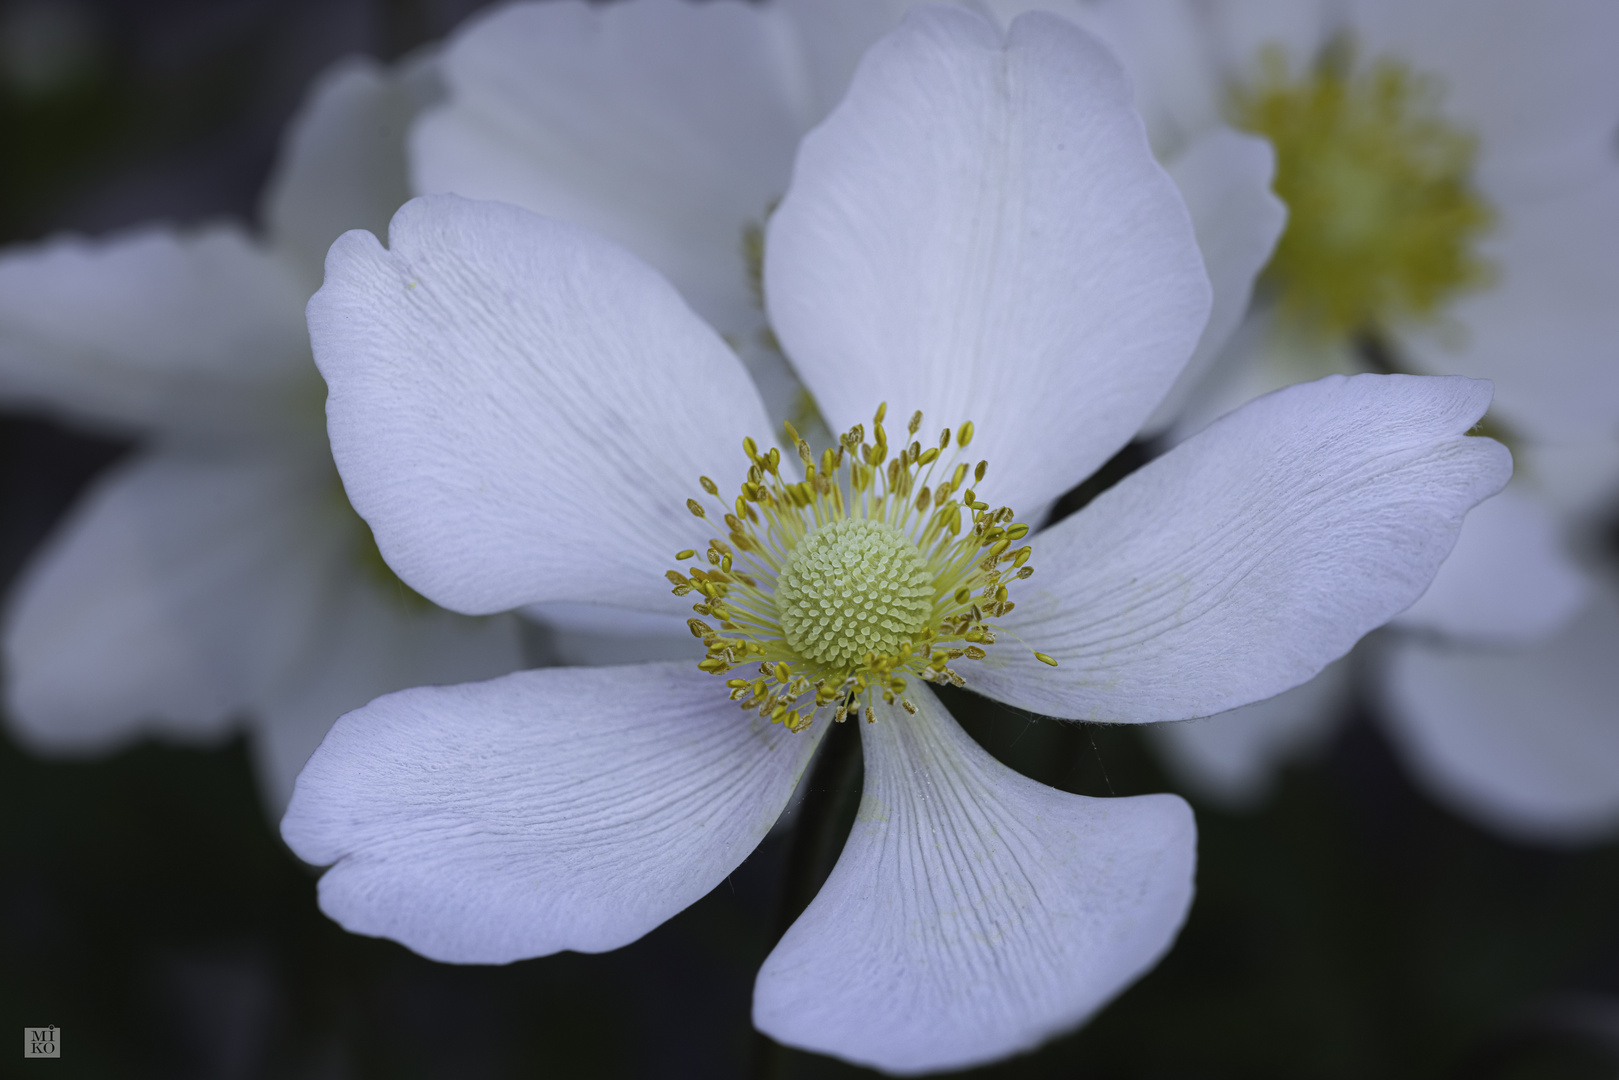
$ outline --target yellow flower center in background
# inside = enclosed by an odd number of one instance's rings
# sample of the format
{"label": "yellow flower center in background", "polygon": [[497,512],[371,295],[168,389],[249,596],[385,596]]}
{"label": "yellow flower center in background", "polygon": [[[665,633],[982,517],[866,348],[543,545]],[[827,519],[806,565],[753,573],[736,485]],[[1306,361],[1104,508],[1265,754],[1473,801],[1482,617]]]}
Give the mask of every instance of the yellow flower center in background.
{"label": "yellow flower center in background", "polygon": [[[874,416],[872,443],[866,443],[863,424],[853,428],[818,458],[787,424],[803,468],[803,480],[783,478],[779,450],[761,453],[752,438],[743,442],[751,467],[733,506],[720,509],[728,536],[710,538],[704,556],[709,566],[667,573],[677,595],[700,594],[696,615],[717,620],[718,629],[697,617],[687,622],[708,649],[699,667],[719,676],[756,662],[756,677],[727,679],[731,700],[797,732],[824,711],[840,722],[878,697],[916,711],[904,696],[908,675],[939,683],[966,684],[951,665],[961,658],[983,659],[1001,628],[987,621],[1012,611],[1006,583],[1032,576],[1029,546],[1011,547],[1030,532],[1006,506],[991,510],[965,482],[982,482],[989,463],[956,461],[972,440],[972,423],[961,425],[949,460],[941,460],[953,442],[949,428],[926,450],[915,439],[892,456],[883,425],[885,405]],[[707,509],[694,498],[687,507],[707,521]],[[718,485],[703,476],[703,491],[718,497]],[[917,411],[907,429],[915,437],[923,418]],[[681,562],[698,557],[694,548],[676,554]]]}
{"label": "yellow flower center in background", "polygon": [[1336,336],[1432,316],[1458,293],[1489,283],[1492,269],[1473,250],[1495,220],[1491,208],[1470,183],[1476,152],[1476,140],[1441,117],[1433,84],[1399,64],[1385,59],[1356,73],[1351,49],[1342,40],[1329,46],[1310,72],[1293,80],[1278,49],[1262,53],[1260,78],[1232,95],[1232,122],[1270,139],[1277,153],[1276,191],[1289,208],[1289,222],[1266,272],[1283,312],[1318,333]]}

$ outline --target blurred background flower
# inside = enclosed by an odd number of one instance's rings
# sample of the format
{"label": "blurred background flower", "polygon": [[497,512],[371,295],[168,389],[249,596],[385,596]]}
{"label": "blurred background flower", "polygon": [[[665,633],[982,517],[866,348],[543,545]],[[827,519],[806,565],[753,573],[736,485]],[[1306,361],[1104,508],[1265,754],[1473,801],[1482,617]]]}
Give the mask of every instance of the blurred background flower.
{"label": "blurred background flower", "polygon": [[[602,957],[557,956],[496,969],[435,966],[392,944],[346,936],[315,911],[313,879],[278,842],[261,811],[245,740],[230,733],[213,749],[142,743],[96,764],[41,761],[9,741],[0,750],[0,1012],[16,1022],[64,1027],[64,1069],[86,1075],[257,1076],[749,1075],[759,1060],[789,1076],[854,1074],[849,1068],[808,1056],[758,1057],[746,1019],[753,974],[778,932],[789,838],[771,838],[717,890],[640,942]],[[1328,692],[1334,724],[1315,737],[1316,755],[1276,766],[1267,800],[1250,814],[1228,814],[1189,783],[1201,831],[1198,899],[1175,952],[1085,1029],[991,1075],[1611,1077],[1616,1054],[1612,1003],[1619,995],[1619,849],[1606,840],[1574,850],[1541,850],[1483,832],[1414,789],[1386,740],[1388,704],[1357,677]],[[452,29],[471,6],[441,1],[51,3],[0,6],[0,228],[5,242],[35,244],[64,229],[97,236],[159,218],[186,227],[226,216],[253,223],[283,128],[319,70],[354,50],[389,60]],[[948,704],[986,749],[1029,776],[1073,792],[1122,795],[1177,789],[1135,733],[1012,717],[961,694]],[[11,578],[95,475],[127,453],[127,443],[12,412],[0,430],[0,552]],[[1587,575],[1619,547],[1597,452],[1516,449],[1578,525],[1557,533]],[[1524,689],[1500,654],[1483,662],[1500,683],[1482,694],[1488,706]],[[1611,690],[1589,693],[1593,733],[1612,731]],[[1512,725],[1497,772],[1529,775],[1510,738],[1541,739]],[[1577,664],[1578,649],[1551,643],[1537,655]],[[1524,92],[1548,77],[1500,78],[1502,92]],[[1136,447],[1113,464],[1112,479],[1148,455]],[[1071,512],[1102,486],[1090,483],[1060,504]]]}
{"label": "blurred background flower", "polygon": [[1184,378],[1164,441],[1174,443],[1253,395],[1331,371],[1455,372],[1494,379],[1497,393],[1486,426],[1515,448],[1514,484],[1472,516],[1434,587],[1352,660],[1280,698],[1204,722],[1159,729],[1152,735],[1184,780],[1235,807],[1263,799],[1277,762],[1317,748],[1342,711],[1351,678],[1379,700],[1378,712],[1415,779],[1454,809],[1513,838],[1551,844],[1587,843],[1619,834],[1619,724],[1614,721],[1614,614],[1619,565],[1601,531],[1619,509],[1619,309],[1610,301],[1619,278],[1619,77],[1600,42],[1619,34],[1619,9],[1596,0],[1556,0],[1528,19],[1511,3],[1211,3],[1082,0],[1063,9],[1114,43],[1135,74],[1137,102],[1161,147],[1229,122],[1270,138],[1277,152],[1277,190],[1290,209],[1288,222],[1244,325],[1223,353]]}
{"label": "blurred background flower", "polygon": [[202,740],[244,723],[250,732],[267,809],[278,817],[299,769],[338,715],[403,685],[494,676],[519,660],[519,626],[513,617],[475,621],[440,610],[403,586],[383,562],[365,525],[348,507],[327,449],[320,383],[308,347],[303,307],[319,284],[325,250],[347,226],[381,228],[406,195],[402,141],[406,120],[437,87],[430,57],[387,72],[357,58],[326,70],[288,132],[264,202],[262,238],[229,223],[189,228],[149,224],[99,240],[66,235],[0,255],[0,398],[39,409],[91,430],[133,435],[141,449],[99,479],[21,573],[4,620],[5,698],[15,734],[41,753],[99,752],[147,733]]}

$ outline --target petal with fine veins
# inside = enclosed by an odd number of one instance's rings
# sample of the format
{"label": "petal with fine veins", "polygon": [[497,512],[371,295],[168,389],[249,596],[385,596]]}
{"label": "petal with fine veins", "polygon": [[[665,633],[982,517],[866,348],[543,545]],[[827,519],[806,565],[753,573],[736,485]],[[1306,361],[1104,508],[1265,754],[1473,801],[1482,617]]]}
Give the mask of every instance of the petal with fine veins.
{"label": "petal with fine veins", "polygon": [[[842,0],[777,0],[776,5],[789,17],[797,38],[810,92],[810,118],[814,123],[824,119],[843,97],[865,52],[885,34],[897,26],[908,10],[927,0],[862,0],[857,4]],[[977,0],[943,0],[964,7],[980,10]]]}
{"label": "petal with fine veins", "polygon": [[835,430],[863,420],[884,400],[901,420],[920,407],[932,432],[972,419],[979,435],[971,454],[990,460],[990,497],[1029,518],[1100,465],[1136,433],[1189,358],[1208,317],[1210,291],[1184,202],[1151,154],[1122,69],[1101,45],[1065,20],[1035,12],[1017,19],[1005,39],[987,20],[957,8],[920,7],[867,54],[843,103],[801,145],[790,191],[771,221],[765,258],[767,304],[776,333]]}
{"label": "petal with fine veins", "polygon": [[417,189],[505,201],[589,227],[623,244],[666,275],[702,315],[728,334],[752,330],[760,324],[742,251],[744,226],[758,224],[785,189],[796,143],[808,122],[784,14],[767,5],[677,0],[630,0],[606,6],[567,2],[507,5],[472,20],[454,37],[442,60],[448,100],[421,120],[412,136],[411,155]]}
{"label": "petal with fine veins", "polygon": [[610,668],[553,668],[518,673],[484,683],[411,689],[386,696],[340,719],[300,777],[281,832],[295,853],[314,864],[335,864],[320,881],[321,909],[350,931],[395,939],[432,960],[497,963],[562,951],[604,952],[637,939],[717,886],[757,845],[780,814],[819,739],[741,713],[716,680],[685,662]]}
{"label": "petal with fine veins", "polygon": [[1204,13],[1187,0],[987,0],[1004,21],[1008,13],[1043,8],[1059,12],[1102,40],[1119,59],[1132,79],[1135,108],[1142,114],[1150,139],[1159,154],[1177,154],[1192,137],[1221,124],[1222,95],[1213,91],[1221,80]]}
{"label": "petal with fine veins", "polygon": [[1146,971],[1172,943],[1191,900],[1196,831],[1188,806],[1175,795],[1096,799],[1066,793],[1027,779],[994,760],[965,734],[926,687],[916,686],[917,716],[879,703],[872,723],[861,723],[866,775],[860,812],[829,880],[764,963],[755,986],[754,1024],[776,1040],[904,1075],[964,1067],[1027,1049],[1079,1023]]}
{"label": "petal with fine veins", "polygon": [[437,195],[407,203],[391,224],[389,250],[368,233],[349,232],[331,249],[326,283],[309,304],[309,325],[317,362],[330,387],[327,415],[334,456],[352,503],[372,527],[388,565],[421,594],[452,610],[479,615],[548,600],[594,602],[670,613],[687,610],[662,577],[675,551],[715,528],[695,522],[686,506],[703,474],[717,479],[721,491],[736,491],[748,464],[740,448],[745,435],[765,441],[770,429],[757,395],[735,355],[652,269],[606,239],[511,206]]}
{"label": "petal with fine veins", "polygon": [[262,799],[273,820],[283,815],[300,771],[338,717],[385,693],[416,685],[471,681],[509,673],[523,664],[516,616],[497,616],[473,620],[445,611],[406,593],[399,584],[361,571],[349,560],[323,583],[318,611],[287,676],[258,695],[249,724]]}
{"label": "petal with fine veins", "polygon": [[1032,648],[1056,657],[1060,667],[1048,667],[1005,638],[977,668],[962,672],[979,692],[1037,712],[1071,719],[1146,722],[1210,715],[1267,698],[1305,681],[1419,597],[1452,547],[1468,509],[1503,486],[1511,474],[1510,454],[1496,441],[1465,435],[1489,405],[1489,384],[1469,379],[1362,375],[1333,377],[1280,390],[1238,409],[1106,491],[1087,507],[1036,537],[1031,562],[1037,570],[1003,624]]}

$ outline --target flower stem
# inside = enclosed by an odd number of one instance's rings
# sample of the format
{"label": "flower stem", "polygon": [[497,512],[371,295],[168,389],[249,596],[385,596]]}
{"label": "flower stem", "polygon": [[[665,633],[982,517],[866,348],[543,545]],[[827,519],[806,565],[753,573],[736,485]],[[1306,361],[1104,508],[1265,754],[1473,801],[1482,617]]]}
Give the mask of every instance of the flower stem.
{"label": "flower stem", "polygon": [[[832,723],[811,774],[793,831],[771,942],[772,949],[815,896],[833,868],[858,809],[862,787],[863,767],[859,726],[864,720],[852,717],[843,723]],[[757,1080],[775,1080],[786,1075],[787,1050],[763,1034],[755,1032],[752,1075]]]}

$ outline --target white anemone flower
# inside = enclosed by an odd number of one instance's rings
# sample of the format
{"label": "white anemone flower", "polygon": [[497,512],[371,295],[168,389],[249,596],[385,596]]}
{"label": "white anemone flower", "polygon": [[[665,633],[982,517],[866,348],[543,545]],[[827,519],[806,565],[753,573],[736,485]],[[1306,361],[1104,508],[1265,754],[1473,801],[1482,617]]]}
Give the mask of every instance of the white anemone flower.
{"label": "white anemone flower", "polygon": [[[627,0],[609,5],[547,0],[501,6],[466,22],[448,42],[443,55],[444,100],[421,114],[410,137],[413,183],[420,194],[450,193],[502,201],[591,228],[619,242],[669,278],[690,305],[737,349],[756,378],[772,418],[810,415],[769,333],[760,292],[764,223],[786,189],[798,140],[840,100],[862,52],[894,26],[915,0],[712,0]],[[1242,316],[1256,276],[1281,230],[1283,210],[1271,192],[1272,158],[1266,141],[1216,125],[1161,157],[1190,210],[1215,296],[1194,366],[1217,354]],[[559,629],[558,652],[573,661],[682,655],[692,645],[678,621],[626,615],[600,606],[547,605],[538,616]]]}
{"label": "white anemone flower", "polygon": [[[1248,323],[1217,362],[1185,376],[1160,417],[1180,438],[1253,395],[1324,373],[1374,368],[1489,377],[1498,389],[1491,416],[1532,462],[1507,491],[1472,515],[1455,552],[1428,593],[1395,623],[1404,632],[1367,665],[1394,742],[1424,785],[1473,819],[1518,839],[1557,843],[1587,841],[1619,830],[1619,727],[1611,722],[1612,673],[1605,663],[1570,668],[1570,655],[1602,655],[1614,642],[1601,609],[1612,605],[1574,558],[1581,517],[1562,506],[1559,478],[1533,465],[1553,454],[1613,458],[1619,418],[1619,176],[1612,138],[1619,111],[1619,74],[1606,45],[1619,33],[1619,8],[1599,0],[1559,0],[1530,8],[1508,2],[1354,0],[1344,3],[1190,3],[1183,0],[1073,2],[1061,10],[1106,38],[1125,60],[1157,147],[1171,147],[1213,125],[1237,124],[1273,139],[1289,222]],[[1155,733],[1181,772],[1210,796],[1241,805],[1261,797],[1276,763],[1322,741],[1346,697],[1347,673],[1339,669],[1320,682],[1232,716]],[[1472,669],[1518,670],[1532,693],[1479,695]]]}
{"label": "white anemone flower", "polygon": [[400,209],[383,244],[359,231],[338,240],[308,314],[338,470],[391,565],[423,595],[470,614],[547,601],[599,602],[691,617],[706,660],[533,670],[482,683],[392,693],[340,719],[300,777],[282,832],[299,856],[322,866],[321,908],[352,932],[390,937],[440,961],[491,962],[625,946],[717,886],[767,833],[830,724],[859,722],[867,779],[858,818],[828,881],[762,965],[753,1021],[775,1040],[903,1074],[966,1066],[1025,1049],[1080,1022],[1153,964],[1176,935],[1191,898],[1195,826],[1177,796],[1090,799],[1038,785],[995,762],[960,729],[927,685],[946,680],[1050,716],[1137,723],[1214,713],[1300,683],[1419,595],[1451,546],[1466,510],[1506,482],[1511,460],[1500,443],[1466,435],[1488,404],[1488,384],[1459,378],[1339,377],[1283,391],[1240,409],[1037,536],[998,503],[1021,506],[1030,521],[1127,441],[1169,388],[1203,332],[1211,297],[1185,205],[1150,153],[1121,68],[1095,41],[1057,17],[1024,15],[1004,35],[981,17],[947,7],[916,10],[864,58],[845,100],[800,146],[789,190],[769,226],[764,275],[770,323],[829,420],[850,433],[821,454],[768,442],[766,412],[738,357],[655,270],[605,237],[504,204],[430,195]]}
{"label": "white anemone flower", "polygon": [[[416,120],[410,142],[413,182],[421,194],[451,193],[503,201],[589,227],[623,244],[670,279],[696,311],[746,353],[765,321],[758,294],[762,230],[771,208],[784,195],[798,141],[840,101],[862,53],[894,25],[917,0],[776,0],[766,3],[631,0],[604,6],[572,0],[508,4],[466,22],[447,43],[442,61],[445,95]],[[1211,267],[1219,326],[1208,337],[1210,347],[1221,345],[1241,315],[1252,283],[1281,229],[1282,209],[1270,192],[1271,158],[1264,141],[1217,124],[1164,158],[1188,205]]]}
{"label": "white anemone flower", "polygon": [[290,130],[265,206],[266,237],[261,240],[228,223],[183,230],[154,224],[102,239],[63,237],[0,254],[0,397],[10,404],[42,408],[74,424],[137,438],[139,448],[95,483],[25,570],[9,602],[4,631],[7,711],[15,733],[28,745],[52,753],[96,753],[151,732],[188,740],[209,739],[246,724],[267,809],[279,817],[298,771],[337,714],[401,685],[489,676],[520,662],[512,620],[473,621],[410,595],[377,556],[370,533],[346,503],[322,430],[318,375],[309,352],[302,308],[319,284],[324,249],[346,227],[382,223],[405,198],[404,130],[432,76],[420,67],[396,76],[355,60],[329,71]]}

